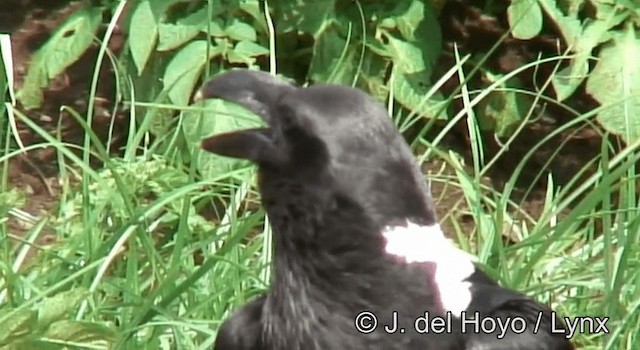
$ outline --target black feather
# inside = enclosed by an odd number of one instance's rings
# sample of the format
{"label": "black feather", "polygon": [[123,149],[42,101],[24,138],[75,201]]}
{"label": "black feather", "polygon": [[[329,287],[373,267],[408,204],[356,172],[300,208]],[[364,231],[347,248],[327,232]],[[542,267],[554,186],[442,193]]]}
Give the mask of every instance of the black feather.
{"label": "black feather", "polygon": [[218,335],[214,345],[214,349],[219,350],[234,350],[238,349],[255,350],[259,350],[263,348],[261,342],[261,320],[262,310],[266,296],[263,295],[245,305],[235,312],[228,318],[224,322],[218,331]]}
{"label": "black feather", "polygon": [[[221,155],[253,160],[259,167],[259,187],[263,205],[270,218],[274,236],[274,278],[267,294],[237,311],[220,328],[215,350],[378,349],[382,350],[429,349],[473,350],[490,349],[572,349],[563,334],[552,334],[549,328],[551,310],[525,296],[501,287],[478,269],[460,282],[470,284],[469,293],[471,300],[465,311],[488,317],[523,317],[530,327],[522,334],[508,334],[501,340],[494,334],[462,334],[459,314],[455,315],[449,332],[423,334],[414,330],[414,322],[418,316],[447,317],[442,292],[436,282],[437,273],[449,273],[447,264],[413,262],[388,254],[384,233],[390,227],[398,227],[402,235],[403,225],[416,225],[427,228],[437,227],[436,215],[429,189],[414,161],[411,151],[382,106],[360,90],[343,86],[317,85],[306,88],[297,87],[265,73],[249,71],[232,71],[213,78],[199,92],[199,98],[221,98],[245,106],[263,118],[268,123],[268,128],[217,135],[203,141],[204,149]],[[368,335],[358,332],[354,323],[357,315],[364,311],[376,314],[380,325]],[[393,314],[405,332],[387,333],[382,325],[391,324]],[[533,333],[533,323],[540,312],[544,312],[541,329]]]}

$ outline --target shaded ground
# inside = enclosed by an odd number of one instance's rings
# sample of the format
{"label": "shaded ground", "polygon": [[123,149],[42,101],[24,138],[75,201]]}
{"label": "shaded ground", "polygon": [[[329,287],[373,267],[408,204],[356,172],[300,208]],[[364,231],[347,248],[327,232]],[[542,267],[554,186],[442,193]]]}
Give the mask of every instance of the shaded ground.
{"label": "shaded ground", "polygon": [[[0,0],[0,31],[13,33],[12,40],[16,79],[19,86],[27,70],[29,58],[66,16],[82,5],[79,1],[30,0]],[[29,111],[28,115],[46,130],[55,131],[60,123],[64,141],[80,144],[85,131],[69,116],[60,112],[60,106],[70,106],[81,115],[86,114],[88,93],[97,54],[97,46],[93,46],[82,58],[53,81],[45,93],[45,103],[40,109]],[[549,168],[554,174],[556,183],[561,184],[567,181],[585,164],[600,152],[600,138],[592,129],[568,130],[537,152],[520,178],[519,186],[521,193],[527,189],[539,171],[556,151],[565,143],[556,158],[551,161]],[[30,194],[25,210],[34,215],[46,214],[57,202],[59,187],[56,176],[58,169],[53,149],[42,148],[12,159],[9,171],[10,185],[23,189]],[[442,12],[441,21],[446,42],[449,48],[455,41],[461,50],[468,52],[487,52],[508,28],[505,18],[493,18],[483,15],[478,8],[468,5],[468,1],[449,1]],[[524,155],[536,143],[572,117],[559,108],[548,106],[545,118],[527,127],[488,175],[487,182],[500,189]],[[526,62],[534,60],[541,51],[550,55],[557,53],[556,38],[551,32],[530,41],[506,40],[485,65],[496,72],[509,72]],[[115,80],[111,65],[107,62],[102,67],[94,113],[95,117],[93,128],[105,141],[112,117],[111,112],[115,95]],[[436,183],[433,187],[434,197],[440,199],[437,205],[441,217],[453,208],[464,208],[464,199],[459,191]],[[469,157],[469,143],[466,125],[462,123],[444,140],[447,146]],[[525,209],[535,217],[540,211],[545,187],[544,178],[524,202]],[[579,111],[588,111],[596,105],[582,90],[569,103]],[[118,118],[125,116],[126,110],[116,116],[114,150],[127,135],[126,122],[117,122]],[[42,141],[40,137],[24,125],[17,125],[23,144],[30,144]],[[502,147],[490,134],[485,135],[487,160]],[[108,47],[117,54],[123,47],[123,38],[117,27]],[[532,72],[526,72],[523,79],[532,88],[536,83]],[[549,67],[542,67],[536,78],[543,81],[550,72]],[[443,68],[452,66],[451,57],[443,56],[440,63]],[[451,92],[456,86],[452,80],[443,90]],[[473,225],[460,216],[459,220],[464,226]],[[437,169],[442,164],[429,164],[429,169]]]}
{"label": "shaded ground", "polygon": [[[81,1],[27,0],[0,0],[0,32],[10,32],[11,36],[16,87],[20,86],[27,72],[30,57],[49,37],[54,29],[62,23],[66,17],[82,6]],[[83,143],[84,131],[69,113],[60,111],[60,106],[67,106],[82,115],[86,114],[90,86],[99,47],[95,43],[80,59],[63,73],[53,79],[44,93],[44,102],[41,108],[26,111],[27,115],[45,130],[53,134],[59,132],[63,141],[78,144]],[[57,175],[59,171],[55,150],[50,147],[36,149],[12,158],[9,163],[9,186],[24,190],[27,195],[27,201],[23,209],[34,216],[45,215],[57,204],[61,188]],[[94,118],[93,129],[102,140],[106,141],[112,117],[113,103],[115,95],[115,81],[112,67],[108,62],[102,65],[94,108]],[[17,122],[18,134],[23,144],[28,145],[44,141],[42,137],[25,125]],[[118,118],[126,114],[115,115],[114,132],[114,146],[117,146],[126,134],[127,123],[117,123]],[[116,53],[120,51],[124,42],[120,31],[117,27],[108,49]],[[28,226],[13,220],[9,222],[13,233],[23,232]],[[45,234],[40,241],[45,243],[52,238]]]}

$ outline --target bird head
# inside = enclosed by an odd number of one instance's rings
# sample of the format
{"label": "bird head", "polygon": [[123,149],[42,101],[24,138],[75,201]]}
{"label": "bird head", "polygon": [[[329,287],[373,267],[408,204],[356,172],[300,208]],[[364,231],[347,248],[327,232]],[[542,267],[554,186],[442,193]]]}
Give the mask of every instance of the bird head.
{"label": "bird head", "polygon": [[314,85],[310,87],[300,87],[264,72],[245,70],[234,70],[216,76],[206,82],[196,94],[195,100],[215,98],[238,104],[258,115],[268,125],[263,128],[235,131],[212,136],[202,141],[202,149],[219,155],[249,160],[258,165],[260,186],[265,192],[274,181],[286,180],[295,183],[321,188],[327,196],[337,195],[356,204],[380,227],[408,219],[427,225],[435,224],[435,214],[428,188],[415,164],[408,145],[393,124],[384,107],[359,89],[336,85]]}
{"label": "bird head", "polygon": [[[240,311],[222,331],[219,345],[235,349],[242,348],[280,349],[309,347],[316,349],[373,349],[446,348],[465,349],[496,348],[496,335],[446,335],[405,334],[397,338],[385,333],[367,337],[353,329],[353,316],[365,309],[382,313],[395,309],[404,317],[399,324],[412,321],[416,310],[449,311],[456,313],[469,308],[508,318],[518,314],[528,317],[544,307],[523,301],[524,297],[502,288],[476,269],[469,258],[446,240],[438,228],[429,190],[403,137],[395,127],[383,106],[358,89],[344,86],[316,84],[310,87],[301,87],[262,72],[239,70],[221,74],[206,82],[196,95],[196,99],[219,98],[245,107],[263,119],[267,127],[217,134],[202,141],[202,148],[218,155],[250,160],[258,166],[260,191],[263,205],[270,217],[275,239],[275,279],[267,295]],[[505,349],[527,349],[540,348],[569,349],[562,334],[555,340],[546,334],[536,336],[518,333],[499,345]],[[367,239],[370,233],[378,234],[378,239]],[[386,259],[390,254],[403,259]]]}

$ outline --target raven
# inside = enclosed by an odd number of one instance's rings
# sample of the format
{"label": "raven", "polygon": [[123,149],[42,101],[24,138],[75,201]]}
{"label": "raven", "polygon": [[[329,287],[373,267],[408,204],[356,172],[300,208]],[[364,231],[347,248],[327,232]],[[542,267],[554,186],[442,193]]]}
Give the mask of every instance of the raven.
{"label": "raven", "polygon": [[223,156],[249,160],[258,165],[258,186],[262,203],[271,222],[274,238],[273,279],[268,291],[230,315],[219,328],[214,350],[343,350],[447,349],[456,350],[566,350],[574,348],[566,336],[563,322],[553,311],[522,294],[502,287],[475,266],[473,257],[458,249],[444,236],[437,222],[430,190],[414,160],[410,149],[382,106],[361,90],[345,86],[323,84],[301,87],[263,72],[247,70],[232,70],[214,77],[201,87],[193,100],[219,98],[243,106],[263,119],[267,127],[218,134],[203,140],[201,146],[204,150]]}

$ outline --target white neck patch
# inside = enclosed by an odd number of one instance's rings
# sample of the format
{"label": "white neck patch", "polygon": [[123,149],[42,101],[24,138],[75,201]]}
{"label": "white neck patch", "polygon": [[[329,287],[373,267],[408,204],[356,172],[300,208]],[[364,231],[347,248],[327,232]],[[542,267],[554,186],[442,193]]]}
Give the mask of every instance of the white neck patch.
{"label": "white neck patch", "polygon": [[475,271],[474,261],[475,257],[455,246],[451,240],[445,237],[439,225],[421,226],[408,221],[406,226],[393,226],[385,228],[382,233],[386,240],[385,249],[387,253],[404,259],[408,263],[433,263],[435,267],[434,279],[440,298],[440,302],[445,311],[449,311],[455,316],[459,316],[461,312],[466,310],[471,301],[470,283],[463,281]]}

